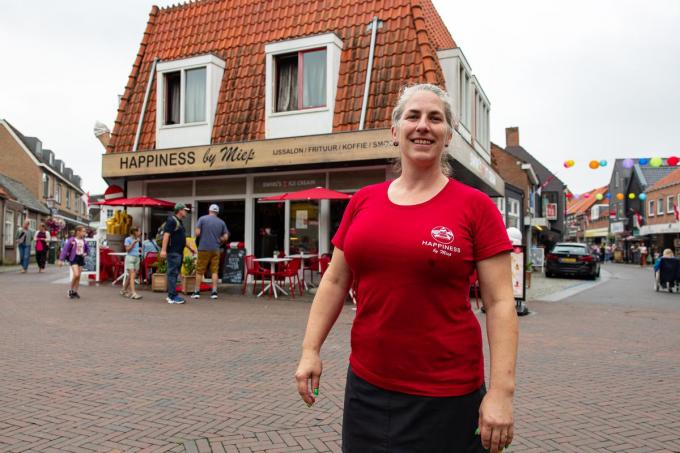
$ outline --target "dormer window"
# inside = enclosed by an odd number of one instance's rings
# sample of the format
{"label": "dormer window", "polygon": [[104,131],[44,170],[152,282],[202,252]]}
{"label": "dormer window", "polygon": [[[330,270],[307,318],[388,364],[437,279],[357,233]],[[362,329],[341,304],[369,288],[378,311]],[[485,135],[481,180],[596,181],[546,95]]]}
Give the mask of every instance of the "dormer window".
{"label": "dormer window", "polygon": [[206,119],[206,66],[190,69],[166,73],[164,75],[165,82],[164,125],[175,125],[185,123],[191,123],[204,122]]}
{"label": "dormer window", "polygon": [[326,48],[303,51],[275,56],[276,74],[276,95],[275,112],[285,112],[325,106],[327,89],[326,84],[327,79],[326,72]]}
{"label": "dormer window", "polygon": [[179,60],[159,62],[157,66],[158,75],[157,80],[156,145],[158,149],[182,146],[196,146],[210,143],[219,92],[226,63],[212,53]]}
{"label": "dormer window", "polygon": [[265,139],[332,133],[333,119],[343,42],[333,32],[296,39],[265,44],[266,66],[265,87]]}

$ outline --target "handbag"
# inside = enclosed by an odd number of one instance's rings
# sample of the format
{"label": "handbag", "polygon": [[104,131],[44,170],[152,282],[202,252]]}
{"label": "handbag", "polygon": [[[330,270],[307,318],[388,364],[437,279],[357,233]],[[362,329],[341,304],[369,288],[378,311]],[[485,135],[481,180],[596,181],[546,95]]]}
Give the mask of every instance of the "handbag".
{"label": "handbag", "polygon": [[36,243],[35,248],[36,252],[40,252],[43,251],[44,245],[43,247],[43,242],[42,240],[38,240]]}

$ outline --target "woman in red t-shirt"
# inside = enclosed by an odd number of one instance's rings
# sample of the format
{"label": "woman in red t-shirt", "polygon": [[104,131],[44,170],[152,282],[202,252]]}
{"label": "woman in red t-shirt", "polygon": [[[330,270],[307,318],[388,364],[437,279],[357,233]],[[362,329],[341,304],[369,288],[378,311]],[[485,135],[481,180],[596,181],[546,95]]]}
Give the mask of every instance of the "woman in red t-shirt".
{"label": "woman in red t-shirt", "polygon": [[[406,88],[392,114],[392,137],[400,152],[399,167],[402,173],[396,180],[366,187],[353,195],[334,240],[335,250],[312,305],[296,377],[299,394],[309,406],[317,399],[322,366],[319,350],[343,307],[345,296],[353,281],[356,289],[357,309],[351,333],[351,351],[345,395],[343,423],[343,452],[482,452],[484,447],[495,453],[510,445],[514,434],[512,402],[514,391],[518,328],[511,283],[510,243],[498,209],[488,196],[451,178],[445,150],[452,138],[454,123],[451,101],[442,89],[426,84]],[[489,391],[485,388],[481,328],[469,302],[469,277],[476,268],[484,299],[491,360]]]}

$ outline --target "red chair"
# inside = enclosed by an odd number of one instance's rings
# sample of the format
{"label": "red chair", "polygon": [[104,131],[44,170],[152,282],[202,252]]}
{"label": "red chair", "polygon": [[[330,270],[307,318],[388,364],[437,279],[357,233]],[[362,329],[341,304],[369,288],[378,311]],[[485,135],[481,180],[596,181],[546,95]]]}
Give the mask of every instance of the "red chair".
{"label": "red chair", "polygon": [[158,261],[158,252],[148,252],[144,258],[142,262],[140,270],[141,277],[148,285],[151,281],[151,275],[153,272],[153,264]]}
{"label": "red chair", "polygon": [[330,257],[325,255],[322,255],[319,259],[319,267],[320,277],[322,278],[327,269],[330,263]]}
{"label": "red chair", "polygon": [[124,267],[124,262],[116,256],[110,256],[111,249],[106,249],[101,257],[103,260],[101,265],[111,277],[113,282],[125,272]]}
{"label": "red chair", "polygon": [[303,287],[301,281],[300,283],[299,274],[301,263],[301,259],[294,259],[289,262],[283,271],[274,273],[276,280],[280,280],[285,282],[285,279],[288,278],[290,290],[291,297],[294,298],[295,287],[294,284],[295,282],[297,286],[301,297],[303,294]]}
{"label": "red chair", "polygon": [[310,272],[310,277],[309,281],[314,285],[314,272],[319,272],[319,257],[314,256],[307,260],[307,265],[303,267],[303,280],[305,277],[305,272]]}
{"label": "red chair", "polygon": [[255,255],[246,255],[244,258],[244,276],[243,281],[242,294],[245,294],[249,274],[253,276],[253,294],[256,294],[256,286],[258,278],[262,281],[262,290],[264,290],[265,279],[271,279],[271,274],[270,270],[261,267],[258,262],[255,261]]}

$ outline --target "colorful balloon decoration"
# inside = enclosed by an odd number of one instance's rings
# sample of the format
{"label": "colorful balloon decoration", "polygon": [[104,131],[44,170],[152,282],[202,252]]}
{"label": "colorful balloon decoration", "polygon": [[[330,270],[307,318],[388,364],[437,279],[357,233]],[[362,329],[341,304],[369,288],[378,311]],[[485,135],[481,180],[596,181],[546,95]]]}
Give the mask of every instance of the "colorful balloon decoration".
{"label": "colorful balloon decoration", "polygon": [[569,193],[566,193],[566,198],[570,200],[573,198],[573,194],[571,192],[567,192]]}
{"label": "colorful balloon decoration", "polygon": [[667,165],[672,166],[677,166],[680,161],[680,159],[679,158],[675,156],[672,156],[667,159]]}
{"label": "colorful balloon decoration", "polygon": [[628,169],[632,168],[635,164],[634,160],[629,158],[627,158],[623,160],[622,164],[624,168]]}
{"label": "colorful balloon decoration", "polygon": [[601,167],[606,167],[608,163],[607,160],[601,160],[600,159],[599,164]]}
{"label": "colorful balloon decoration", "polygon": [[639,194],[638,198],[643,201],[646,200],[647,196],[645,193],[640,193],[642,194]]}
{"label": "colorful balloon decoration", "polygon": [[663,166],[663,161],[661,158],[657,157],[650,159],[649,164],[650,166],[655,167],[660,167],[662,164]]}
{"label": "colorful balloon decoration", "polygon": [[636,195],[633,193],[629,193],[628,196],[629,199],[632,200],[636,198]]}
{"label": "colorful balloon decoration", "polygon": [[601,193],[597,193],[599,194],[596,194],[595,198],[599,201],[603,199],[604,198],[602,194]]}
{"label": "colorful balloon decoration", "polygon": [[600,165],[598,161],[594,160],[592,160],[589,162],[589,166],[591,169],[595,169],[599,168]]}
{"label": "colorful balloon decoration", "polygon": [[617,196],[616,196],[618,200],[623,200],[624,198],[624,197],[623,193],[618,193]]}
{"label": "colorful balloon decoration", "polygon": [[606,197],[604,198],[611,199],[611,195],[612,194],[608,193],[604,196]]}
{"label": "colorful balloon decoration", "polygon": [[571,160],[568,160],[564,161],[563,166],[566,168],[570,168],[574,166],[575,165],[575,161],[570,159]]}
{"label": "colorful balloon decoration", "polygon": [[590,194],[588,193],[584,193],[583,196],[584,199],[588,199],[590,198]]}
{"label": "colorful balloon decoration", "polygon": [[639,164],[642,165],[647,165],[649,163],[649,159],[647,158],[640,158],[639,160]]}

